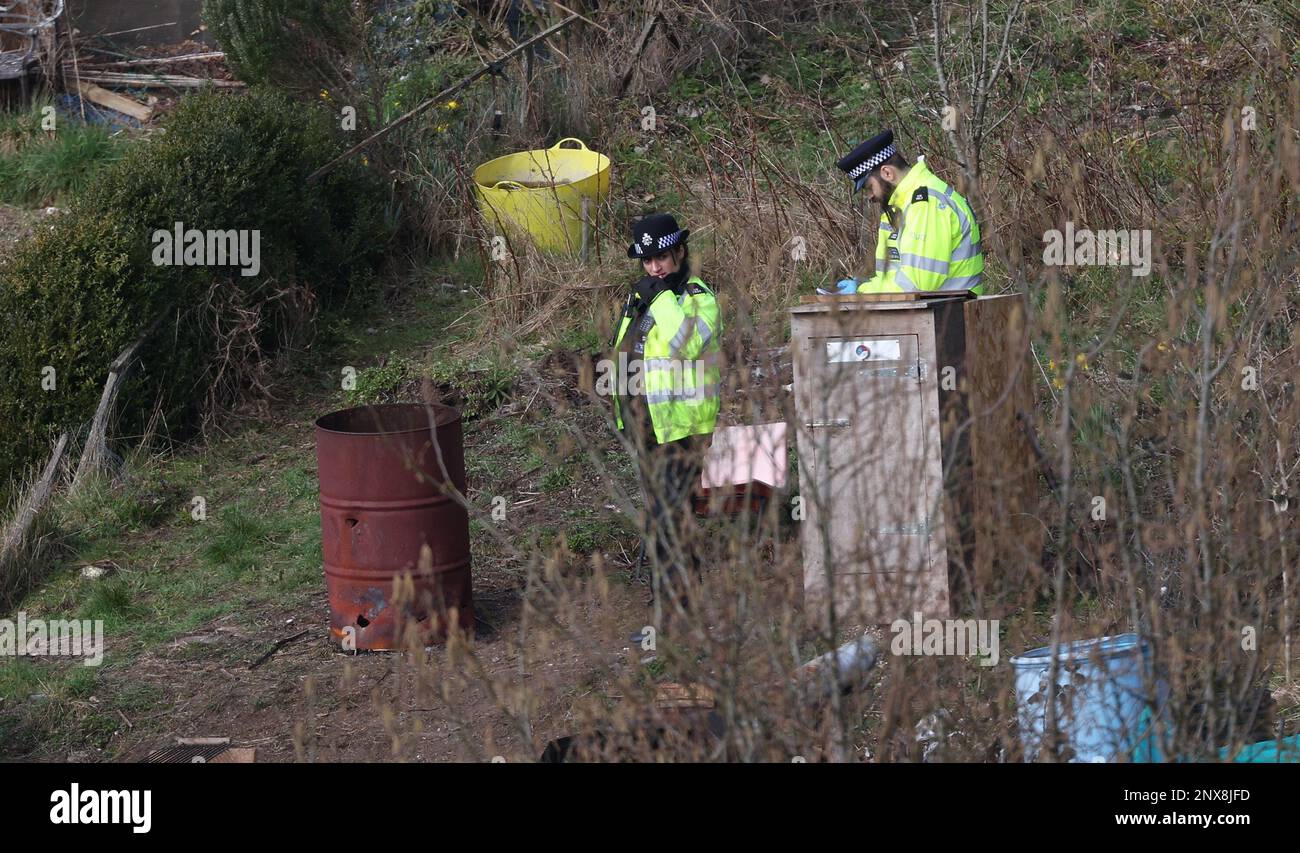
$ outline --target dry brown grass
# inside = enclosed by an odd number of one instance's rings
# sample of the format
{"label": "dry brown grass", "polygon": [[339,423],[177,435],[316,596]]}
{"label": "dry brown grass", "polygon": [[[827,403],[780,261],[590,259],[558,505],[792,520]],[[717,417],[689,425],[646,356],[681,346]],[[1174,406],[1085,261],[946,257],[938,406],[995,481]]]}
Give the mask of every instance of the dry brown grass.
{"label": "dry brown grass", "polygon": [[[594,754],[605,757],[756,760],[827,759],[1005,761],[1019,758],[1009,655],[1044,643],[1135,631],[1151,642],[1153,660],[1170,687],[1167,751],[1202,756],[1278,733],[1290,699],[1278,710],[1259,698],[1297,674],[1285,650],[1297,612],[1295,491],[1300,270],[1300,95],[1284,42],[1266,37],[1243,52],[1236,37],[1183,48],[1164,43],[1091,45],[1100,61],[1089,107],[1063,103],[1001,117],[1024,93],[1024,76],[1050,61],[1020,29],[1002,78],[994,81],[977,174],[956,162],[972,160],[968,133],[955,153],[940,125],[898,117],[910,152],[932,151],[931,166],[975,200],[986,240],[988,292],[1024,292],[1031,307],[1038,403],[1034,422],[1058,491],[1042,495],[1037,517],[1050,538],[1031,578],[986,591],[1001,607],[1003,665],[987,670],[966,659],[888,656],[872,689],[813,710],[802,701],[790,676],[801,660],[862,628],[845,625],[833,638],[809,626],[801,597],[799,546],[784,505],[773,506],[753,534],[745,524],[713,520],[694,542],[709,565],[693,616],[659,639],[658,660],[648,670],[626,638],[638,625],[610,624],[605,603],[622,565],[610,557],[528,551],[522,531],[484,522],[520,568],[525,599],[509,671],[476,660],[473,643],[454,643],[418,663],[420,688],[437,718],[460,722],[457,696],[473,687],[498,697],[501,725],[513,727],[531,758],[543,751],[532,722],[540,691],[557,691],[570,702],[574,733],[659,728],[668,745],[609,737]],[[812,281],[832,282],[866,259],[861,214],[830,167],[837,152],[828,150],[820,174],[762,145],[763,118],[738,100],[692,157],[664,164],[664,184],[679,193],[697,264],[724,304],[729,362],[727,408],[738,419],[794,418],[780,380],[753,378],[757,356],[785,342],[785,310]],[[634,274],[621,255],[625,220],[653,205],[614,193],[588,264],[546,256],[517,243],[503,264],[485,257],[483,325],[497,342],[520,341],[561,328],[603,326]],[[710,52],[725,68],[768,30],[790,19],[849,14],[831,4],[733,4],[669,7],[689,48],[674,53],[660,39],[645,55],[633,92],[654,92]],[[609,34],[592,27],[565,39],[561,67],[576,114],[539,118],[529,134],[584,122],[594,147],[636,112],[613,98],[609,71],[628,48],[629,27]],[[1151,229],[1156,254],[1150,278],[1132,277],[1123,269],[1043,266],[1043,233],[1068,221],[1079,227]],[[651,687],[655,678],[706,686],[716,698],[723,737],[699,736],[700,720],[659,709]],[[1133,68],[1136,58],[1165,68],[1196,94],[1176,103],[1162,90],[1129,110],[1130,90],[1098,95]],[[639,502],[619,461],[599,450],[602,441],[575,429],[571,441],[586,450],[612,505],[636,514]],[[976,7],[944,3],[945,38],[967,50],[980,44]],[[575,403],[571,378],[538,382],[537,405],[569,424]],[[557,686],[529,666],[558,644],[573,652],[578,674]],[[462,251],[485,251],[488,236],[465,203],[456,238]],[[916,76],[888,75],[889,109],[902,97],[935,101]],[[956,107],[973,111],[977,90],[960,68],[949,70]],[[492,738],[466,731],[466,757],[492,757]],[[921,4],[913,63],[926,59],[928,4]],[[885,64],[909,45],[861,48]],[[795,262],[789,250],[793,236],[804,238],[808,259]],[[926,718],[937,731],[927,751],[916,730]],[[1242,128],[1242,106],[1253,108],[1258,126]],[[1106,519],[1093,519],[1094,498],[1106,499]],[[809,122],[826,106],[814,98],[807,106]],[[1160,162],[1177,171],[1173,180],[1157,174]],[[1255,647],[1243,648],[1243,629],[1252,629]]]}

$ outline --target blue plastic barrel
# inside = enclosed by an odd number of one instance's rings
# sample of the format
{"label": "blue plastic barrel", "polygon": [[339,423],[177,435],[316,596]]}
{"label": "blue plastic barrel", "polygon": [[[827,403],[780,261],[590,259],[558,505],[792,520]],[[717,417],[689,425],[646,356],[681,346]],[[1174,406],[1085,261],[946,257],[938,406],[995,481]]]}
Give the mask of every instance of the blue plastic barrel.
{"label": "blue plastic barrel", "polygon": [[1131,633],[1058,645],[1055,686],[1050,681],[1053,647],[1047,646],[1013,657],[1020,737],[1026,761],[1036,760],[1043,742],[1048,702],[1055,698],[1058,741],[1067,760],[1078,762],[1108,762],[1128,755],[1136,740],[1143,711],[1153,702],[1159,703],[1164,688],[1149,677],[1149,651],[1137,634]]}

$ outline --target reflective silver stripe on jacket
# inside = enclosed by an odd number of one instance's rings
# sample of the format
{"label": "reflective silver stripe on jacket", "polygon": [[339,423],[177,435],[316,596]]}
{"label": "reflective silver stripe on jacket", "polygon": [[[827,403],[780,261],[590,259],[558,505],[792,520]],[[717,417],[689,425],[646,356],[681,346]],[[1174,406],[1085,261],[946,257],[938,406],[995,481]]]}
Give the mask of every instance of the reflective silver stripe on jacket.
{"label": "reflective silver stripe on jacket", "polygon": [[672,371],[679,367],[689,367],[693,369],[705,369],[719,367],[721,363],[721,352],[703,353],[699,358],[686,360],[670,358],[662,358],[646,359],[643,363],[646,370],[651,371],[661,370]]}
{"label": "reflective silver stripe on jacket", "polygon": [[980,246],[978,242],[971,243],[971,225],[970,220],[962,209],[952,198],[953,189],[950,185],[945,188],[943,194],[951,204],[958,218],[961,229],[961,237],[951,256],[951,260],[956,261],[965,260],[973,257],[980,253]]}
{"label": "reflective silver stripe on jacket", "polygon": [[720,396],[720,386],[716,384],[711,384],[678,391],[661,391],[645,394],[647,404],[653,404],[677,401],[698,402],[703,401]]}
{"label": "reflective silver stripe on jacket", "polygon": [[939,290],[965,290],[972,289],[980,284],[981,280],[981,274],[950,278],[944,281]]}
{"label": "reflective silver stripe on jacket", "polygon": [[936,260],[919,255],[910,253],[905,253],[900,256],[900,263],[908,265],[921,270],[942,274],[947,274],[949,267],[949,262],[945,260]]}
{"label": "reflective silver stripe on jacket", "polygon": [[706,348],[711,340],[713,333],[703,318],[696,316],[696,329],[702,340],[702,348]]}
{"label": "reflective silver stripe on jacket", "polygon": [[683,318],[683,320],[678,329],[669,343],[669,349],[671,354],[676,355],[684,345],[693,327],[692,318],[688,316]]}

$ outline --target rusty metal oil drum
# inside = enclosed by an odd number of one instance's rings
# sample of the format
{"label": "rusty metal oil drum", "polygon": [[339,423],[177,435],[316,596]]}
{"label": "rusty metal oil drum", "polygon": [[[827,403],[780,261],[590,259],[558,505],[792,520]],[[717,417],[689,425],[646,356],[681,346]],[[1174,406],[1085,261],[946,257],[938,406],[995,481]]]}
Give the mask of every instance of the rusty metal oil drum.
{"label": "rusty metal oil drum", "polygon": [[[423,642],[443,640],[453,619],[463,630],[473,630],[468,512],[460,501],[466,490],[460,412],[443,405],[391,404],[352,408],[324,415],[315,423],[319,482],[323,562],[330,607],[330,631],[347,648],[372,650],[400,648],[404,631],[413,623]],[[399,580],[409,594],[398,597]],[[411,587],[401,580],[409,574]]]}

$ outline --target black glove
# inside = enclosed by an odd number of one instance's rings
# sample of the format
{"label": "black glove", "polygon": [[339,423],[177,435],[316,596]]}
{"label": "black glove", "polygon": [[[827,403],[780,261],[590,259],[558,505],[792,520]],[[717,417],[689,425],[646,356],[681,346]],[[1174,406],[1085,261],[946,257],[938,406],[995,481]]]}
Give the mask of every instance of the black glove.
{"label": "black glove", "polygon": [[654,300],[667,286],[663,279],[651,276],[645,276],[636,286],[633,292],[634,298],[640,301],[644,305],[649,306]]}

